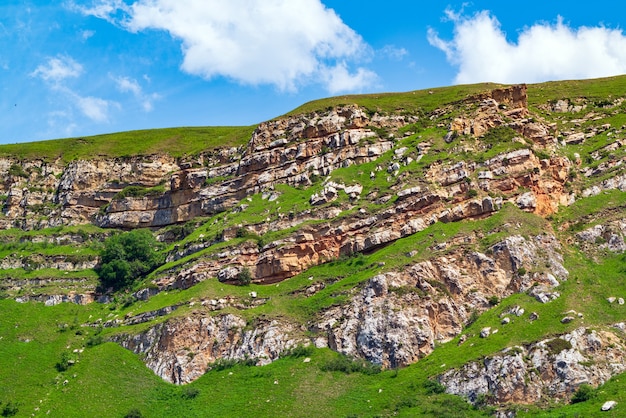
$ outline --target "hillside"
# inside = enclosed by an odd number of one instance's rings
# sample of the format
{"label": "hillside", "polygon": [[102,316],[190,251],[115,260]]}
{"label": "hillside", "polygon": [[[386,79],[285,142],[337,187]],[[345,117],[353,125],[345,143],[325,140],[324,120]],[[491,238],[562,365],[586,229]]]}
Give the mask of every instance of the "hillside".
{"label": "hillside", "polygon": [[[315,101],[255,127],[176,128],[0,146],[0,228],[0,411],[6,416],[248,416],[381,416],[587,416],[598,413],[606,401],[618,402],[607,415],[619,416],[626,407],[626,324],[626,169],[626,81],[626,77],[512,86],[488,84],[449,87],[394,94],[346,96]],[[123,243],[146,241],[150,268],[132,259],[126,267],[110,262],[132,256]],[[114,272],[102,279],[108,263]]]}

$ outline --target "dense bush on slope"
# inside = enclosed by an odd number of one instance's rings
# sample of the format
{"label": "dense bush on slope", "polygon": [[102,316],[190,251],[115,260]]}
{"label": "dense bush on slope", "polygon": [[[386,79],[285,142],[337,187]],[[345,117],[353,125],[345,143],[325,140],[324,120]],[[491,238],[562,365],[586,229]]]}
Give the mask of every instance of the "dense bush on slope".
{"label": "dense bush on slope", "polygon": [[97,271],[103,289],[109,289],[118,290],[132,285],[134,281],[145,275],[153,270],[164,262],[164,255],[159,252],[161,245],[148,230],[139,229],[111,236],[106,239],[101,256],[101,264]]}

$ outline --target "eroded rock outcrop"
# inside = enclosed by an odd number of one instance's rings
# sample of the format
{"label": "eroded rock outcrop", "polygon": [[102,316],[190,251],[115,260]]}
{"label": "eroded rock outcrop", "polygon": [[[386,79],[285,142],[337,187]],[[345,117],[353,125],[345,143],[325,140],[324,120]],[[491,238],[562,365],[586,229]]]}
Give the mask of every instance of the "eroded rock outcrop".
{"label": "eroded rock outcrop", "polygon": [[622,220],[617,220],[606,224],[599,224],[584,230],[576,234],[576,238],[582,243],[585,248],[596,250],[601,249],[599,250],[605,249],[617,253],[622,253],[626,251],[626,245],[625,241],[626,237],[626,222]]}
{"label": "eroded rock outcrop", "polygon": [[[461,162],[451,166],[433,164],[424,177],[435,186],[416,186],[398,191],[395,205],[373,214],[362,213],[339,220],[330,219],[325,227],[303,228],[293,236],[277,241],[262,248],[248,247],[218,254],[195,267],[193,272],[196,278],[216,277],[223,266],[224,259],[229,259],[231,265],[239,268],[246,266],[252,270],[254,280],[259,283],[273,283],[293,276],[316,264],[345,255],[370,251],[422,230],[436,222],[454,222],[464,219],[486,217],[499,210],[504,202],[504,198],[487,196],[470,198],[468,193],[474,183],[470,179],[478,176],[478,188],[488,192],[497,191],[511,195],[508,200],[525,210],[543,215],[553,213],[559,204],[568,201],[571,197],[563,191],[563,184],[567,176],[568,160],[559,158],[541,161],[527,148],[497,156],[481,164]],[[159,280],[159,287],[186,287],[177,283],[197,283],[197,280],[188,281],[189,274],[180,274]],[[333,190],[335,197],[339,188],[359,196],[360,187],[330,184],[327,188]],[[291,223],[284,221],[275,226],[283,229],[292,227],[307,219],[295,217]],[[518,190],[529,187],[532,191],[519,194]],[[315,219],[313,212],[308,219]],[[265,233],[267,229],[256,231]]]}
{"label": "eroded rock outcrop", "polygon": [[[369,280],[364,288],[356,293],[348,305],[327,310],[315,327],[321,334],[316,341],[317,346],[326,346],[348,355],[360,357],[385,367],[400,367],[414,362],[432,351],[436,343],[449,341],[460,333],[473,311],[482,312],[490,307],[489,299],[493,297],[501,298],[517,292],[525,292],[538,283],[543,283],[549,288],[559,285],[556,277],[566,281],[568,273],[562,264],[558,241],[552,236],[546,235],[527,240],[520,236],[512,236],[490,248],[489,255],[474,251],[459,250],[445,256],[434,257],[426,261],[416,263],[400,272],[381,274]],[[523,267],[537,266],[540,262],[551,267],[541,272],[518,274]]]}
{"label": "eroded rock outcrop", "polygon": [[568,399],[581,384],[597,386],[606,382],[609,378],[626,370],[626,347],[618,329],[599,330],[580,328],[570,333],[526,346],[516,346],[503,351],[480,362],[470,362],[458,369],[451,370],[439,376],[439,381],[445,386],[448,393],[465,396],[469,401],[474,403],[480,398],[492,403],[517,403],[528,404],[535,403],[543,399]]}
{"label": "eroded rock outcrop", "polygon": [[249,325],[242,317],[230,314],[214,316],[199,312],[190,316],[173,319],[158,325],[136,335],[119,335],[114,339],[124,347],[142,356],[147,366],[166,381],[179,384],[188,383],[203,375],[210,364],[220,360],[242,360],[253,359],[260,365],[273,361],[286,351],[304,342],[303,331],[293,324],[279,320],[259,320]]}

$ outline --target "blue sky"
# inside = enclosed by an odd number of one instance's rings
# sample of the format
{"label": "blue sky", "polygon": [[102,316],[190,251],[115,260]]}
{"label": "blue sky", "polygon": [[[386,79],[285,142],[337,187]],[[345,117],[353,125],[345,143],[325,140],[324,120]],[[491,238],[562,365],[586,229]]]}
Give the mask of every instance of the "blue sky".
{"label": "blue sky", "polygon": [[626,6],[617,1],[537,1],[513,2],[476,0],[472,2],[332,0],[3,0],[0,6],[0,144],[141,129],[178,126],[251,125],[282,114],[310,100],[341,94],[415,90],[447,85],[487,81],[512,83],[601,77],[626,73]]}

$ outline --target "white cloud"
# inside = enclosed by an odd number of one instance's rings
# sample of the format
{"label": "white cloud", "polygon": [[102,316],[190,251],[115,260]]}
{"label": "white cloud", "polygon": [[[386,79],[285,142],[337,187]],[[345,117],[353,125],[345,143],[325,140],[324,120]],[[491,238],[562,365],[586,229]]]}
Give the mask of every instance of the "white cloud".
{"label": "white cloud", "polygon": [[80,32],[80,36],[83,41],[85,41],[94,36],[95,35],[95,31],[91,30],[84,30]]}
{"label": "white cloud", "polygon": [[340,63],[333,67],[325,69],[323,73],[325,83],[329,92],[333,94],[348,91],[359,91],[368,86],[371,86],[378,78],[376,74],[364,68],[358,68],[357,73],[350,73],[345,63]]}
{"label": "white cloud", "polygon": [[113,23],[116,15],[118,11],[125,11],[129,9],[122,0],[103,0],[95,1],[93,6],[90,7],[76,4],[75,2],[70,0],[67,4],[68,9],[80,12],[81,13],[104,19]]}
{"label": "white cloud", "polygon": [[77,95],[76,98],[78,107],[81,112],[90,119],[96,122],[108,122],[108,118],[109,108],[118,105],[114,102],[95,97],[87,96],[89,97],[82,97]]}
{"label": "white cloud", "polygon": [[63,136],[68,137],[72,136],[75,132],[78,127],[78,125],[72,121],[72,115],[68,112],[60,110],[56,110],[48,113],[48,123],[50,135],[60,135],[57,133],[61,132]]}
{"label": "white cloud", "polygon": [[59,56],[49,58],[45,63],[38,66],[31,74],[32,77],[36,77],[45,81],[53,92],[55,96],[61,95],[67,98],[69,103],[76,107],[83,115],[95,122],[108,122],[109,118],[109,110],[114,107],[119,108],[119,103],[92,96],[82,96],[67,86],[66,79],[73,78],[77,78],[83,74],[83,66],[72,58],[64,55],[57,55]]}
{"label": "white cloud", "polygon": [[502,31],[499,21],[487,11],[480,12],[471,17],[465,17],[447,10],[446,15],[454,24],[454,38],[450,41],[444,41],[433,29],[429,30],[428,39],[431,45],[443,51],[450,63],[458,67],[458,72],[455,79],[456,83],[470,83],[488,81],[505,83],[534,82],[562,79],[579,79],[601,77],[626,73],[626,37],[621,30],[607,28],[602,26],[573,28],[564,23],[560,16],[555,24],[537,23],[520,31],[516,43],[507,39],[506,34]]}
{"label": "white cloud", "polygon": [[59,56],[49,58],[46,63],[38,66],[31,74],[31,76],[40,78],[46,81],[59,82],[68,78],[75,78],[81,75],[83,71],[83,66],[68,56],[62,55],[57,55]]}
{"label": "white cloud", "polygon": [[134,79],[127,77],[114,77],[113,79],[115,82],[119,91],[126,93],[130,93],[140,102],[142,107],[146,112],[150,112],[153,108],[153,102],[161,97],[156,93],[146,94],[143,90],[139,83]]}
{"label": "white cloud", "polygon": [[384,55],[392,59],[397,60],[402,60],[407,54],[408,56],[408,52],[405,48],[397,47],[393,45],[385,45],[379,52]]}
{"label": "white cloud", "polygon": [[130,92],[137,96],[142,95],[142,89],[136,80],[131,79],[127,77],[117,77],[113,79],[116,83],[118,89],[122,92]]}
{"label": "white cloud", "polygon": [[[333,85],[327,84],[327,88],[345,90],[364,81],[366,71],[362,68],[350,73],[347,62],[357,61],[364,56],[368,47],[360,36],[345,24],[333,10],[325,7],[320,0],[203,0],[139,0],[129,5],[117,0],[101,0],[91,8],[78,8],[81,12],[115,22],[126,29],[135,32],[149,29],[164,30],[181,41],[183,56],[182,71],[209,79],[222,76],[244,84],[272,84],[283,90],[296,90],[298,86],[321,80],[334,80]],[[332,74],[323,74],[327,70],[341,68],[343,85],[339,85],[339,79]]]}

